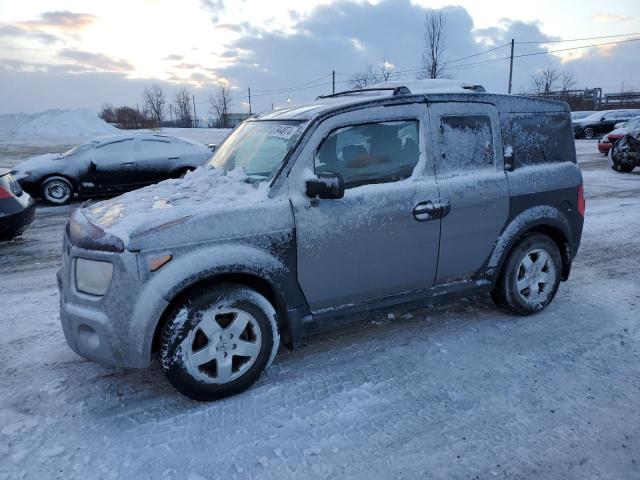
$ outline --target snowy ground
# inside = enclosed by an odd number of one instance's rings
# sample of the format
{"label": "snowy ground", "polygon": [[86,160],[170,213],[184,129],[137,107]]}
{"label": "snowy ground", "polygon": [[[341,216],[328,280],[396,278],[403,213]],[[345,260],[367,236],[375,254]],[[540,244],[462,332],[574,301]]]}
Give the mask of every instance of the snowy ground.
{"label": "snowy ground", "polygon": [[[19,241],[0,245],[0,478],[181,478],[185,479],[256,478],[396,478],[623,479],[640,478],[640,258],[637,253],[640,234],[640,171],[624,175],[612,172],[592,141],[576,142],[585,179],[587,214],[582,246],[569,281],[562,284],[556,300],[545,312],[525,319],[499,312],[487,298],[473,298],[389,318],[385,314],[340,330],[307,339],[304,347],[294,352],[281,351],[268,375],[245,394],[207,405],[186,400],[166,384],[158,368],[142,372],[103,367],[79,358],[67,348],[58,320],[58,297],[54,274],[59,265],[61,229],[71,208],[40,207],[34,224]],[[10,161],[0,155],[0,166]]]}

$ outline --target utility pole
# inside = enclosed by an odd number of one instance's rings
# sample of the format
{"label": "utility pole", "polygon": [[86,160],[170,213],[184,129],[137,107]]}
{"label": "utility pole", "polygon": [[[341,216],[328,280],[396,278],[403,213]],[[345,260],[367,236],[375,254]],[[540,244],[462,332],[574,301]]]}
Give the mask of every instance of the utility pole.
{"label": "utility pole", "polygon": [[510,65],[509,73],[508,94],[511,94],[512,88],[512,78],[513,68],[514,48],[514,38],[513,40],[512,38],[511,43]]}
{"label": "utility pole", "polygon": [[251,99],[251,91],[249,86],[248,89],[248,94],[249,112],[249,116],[253,115],[252,114]]}
{"label": "utility pole", "polygon": [[332,73],[332,93],[335,94],[335,70],[333,70]]}
{"label": "utility pole", "polygon": [[194,116],[194,120],[193,124],[194,128],[197,128],[197,118],[195,100],[195,95],[192,95],[193,106]]}
{"label": "utility pole", "polygon": [[170,126],[173,127],[173,119],[172,104],[170,104]]}

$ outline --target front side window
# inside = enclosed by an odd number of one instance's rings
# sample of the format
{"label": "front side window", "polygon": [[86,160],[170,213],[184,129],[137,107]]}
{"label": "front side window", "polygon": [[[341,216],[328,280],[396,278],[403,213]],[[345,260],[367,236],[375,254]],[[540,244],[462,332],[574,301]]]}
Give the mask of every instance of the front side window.
{"label": "front side window", "polygon": [[242,124],[226,139],[209,160],[208,164],[214,167],[230,171],[241,167],[252,182],[261,182],[271,178],[277,171],[283,160],[296,143],[302,132],[302,121],[281,120],[277,121],[250,121]]}
{"label": "front side window", "polygon": [[449,174],[462,174],[473,173],[479,169],[494,168],[494,156],[493,137],[490,117],[486,115],[447,115],[440,117],[439,127],[441,152],[438,161],[438,175]]}
{"label": "front side window", "polygon": [[410,177],[419,159],[419,125],[417,120],[398,121],[371,123],[342,127],[331,132],[325,139],[316,153],[314,163],[316,174],[325,173],[340,174],[343,178],[346,189],[368,184],[395,182]]}

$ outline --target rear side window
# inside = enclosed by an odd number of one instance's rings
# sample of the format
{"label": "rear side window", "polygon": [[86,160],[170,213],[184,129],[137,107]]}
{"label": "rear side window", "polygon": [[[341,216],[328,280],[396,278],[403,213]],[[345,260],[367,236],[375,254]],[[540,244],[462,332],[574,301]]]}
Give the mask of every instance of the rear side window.
{"label": "rear side window", "polygon": [[346,189],[366,184],[394,182],[410,177],[419,158],[418,136],[418,121],[414,120],[362,124],[344,127],[333,131],[323,142],[315,157],[315,173],[337,173],[343,177]]}
{"label": "rear side window", "polygon": [[440,117],[439,125],[441,150],[438,160],[437,171],[438,175],[447,174],[460,174],[471,173],[479,169],[494,168],[494,156],[493,137],[490,117],[486,115],[448,115]]}
{"label": "rear side window", "polygon": [[548,163],[554,163],[574,160],[573,134],[570,116],[564,113],[536,113],[534,114],[511,114],[512,147],[516,164],[522,166],[527,166]]}

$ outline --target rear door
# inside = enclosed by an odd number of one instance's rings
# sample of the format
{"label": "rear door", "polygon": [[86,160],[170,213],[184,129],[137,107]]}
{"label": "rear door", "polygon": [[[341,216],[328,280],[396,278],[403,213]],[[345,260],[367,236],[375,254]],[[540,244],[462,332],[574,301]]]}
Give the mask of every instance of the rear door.
{"label": "rear door", "polygon": [[172,139],[160,137],[143,138],[138,139],[136,157],[138,181],[142,184],[150,184],[158,182],[169,177],[173,167],[177,165],[180,160],[181,149]]}
{"label": "rear door", "polygon": [[430,116],[431,135],[438,188],[440,192],[440,202],[447,213],[441,221],[440,251],[436,279],[436,285],[462,281],[471,278],[484,264],[507,220],[509,211],[509,195],[507,179],[504,170],[503,149],[497,110],[493,105],[486,104],[456,103],[432,103],[428,108]]}

